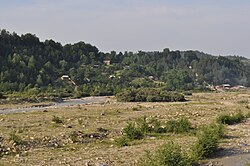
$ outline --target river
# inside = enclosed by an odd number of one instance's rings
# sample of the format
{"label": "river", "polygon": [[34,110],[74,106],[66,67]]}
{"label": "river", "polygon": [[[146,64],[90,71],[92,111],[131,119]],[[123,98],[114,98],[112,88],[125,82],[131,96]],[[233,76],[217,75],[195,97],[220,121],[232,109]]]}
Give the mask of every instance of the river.
{"label": "river", "polygon": [[100,97],[88,97],[81,99],[73,99],[65,100],[62,102],[53,103],[48,105],[32,106],[33,107],[21,108],[8,108],[0,109],[0,114],[8,114],[15,113],[28,112],[41,110],[53,108],[63,107],[72,106],[80,104],[100,103],[103,103],[107,101],[107,97],[106,96],[102,96]]}

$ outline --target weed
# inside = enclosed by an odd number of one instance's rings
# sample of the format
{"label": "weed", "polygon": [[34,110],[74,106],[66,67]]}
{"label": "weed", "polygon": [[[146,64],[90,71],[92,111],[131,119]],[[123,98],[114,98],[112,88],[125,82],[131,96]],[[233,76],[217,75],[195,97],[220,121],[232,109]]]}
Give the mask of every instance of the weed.
{"label": "weed", "polygon": [[79,118],[78,120],[78,124],[81,125],[83,125],[83,121],[84,122],[82,118]]}
{"label": "weed", "polygon": [[141,110],[137,107],[133,107],[132,110],[135,111],[139,111]]}
{"label": "weed", "polygon": [[73,143],[80,141],[78,139],[78,135],[76,131],[72,132],[69,136],[69,137]]}
{"label": "weed", "polygon": [[11,132],[9,136],[9,140],[10,140],[17,144],[18,145],[22,144],[22,142],[23,142],[21,137],[16,131],[12,131],[14,132]]}
{"label": "weed", "polygon": [[53,122],[57,124],[63,123],[63,122],[60,118],[60,117],[54,115],[52,119],[52,123]]}

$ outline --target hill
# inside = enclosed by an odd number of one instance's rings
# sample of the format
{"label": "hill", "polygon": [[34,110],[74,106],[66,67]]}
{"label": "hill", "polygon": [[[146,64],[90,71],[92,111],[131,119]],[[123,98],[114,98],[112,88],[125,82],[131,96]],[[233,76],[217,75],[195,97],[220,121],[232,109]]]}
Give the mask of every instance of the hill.
{"label": "hill", "polygon": [[[63,45],[52,40],[46,40],[43,42],[35,35],[30,33],[21,35],[15,33],[11,33],[5,30],[0,30],[0,92],[8,93],[16,91],[17,92],[29,91],[34,94],[38,91],[73,93],[77,84],[77,96],[98,95],[107,95],[114,94],[124,88],[133,87],[162,87],[167,90],[188,90],[198,88],[202,88],[208,84],[212,84],[217,85],[225,83],[233,85],[239,85],[250,86],[250,70],[249,59],[233,56],[227,57],[210,55],[197,51],[172,51],[167,48],[162,51],[148,52],[140,51],[136,53],[131,52],[117,53],[113,51],[106,53],[99,51],[97,47],[91,45],[83,42]],[[61,79],[63,75],[67,77],[65,81]]]}

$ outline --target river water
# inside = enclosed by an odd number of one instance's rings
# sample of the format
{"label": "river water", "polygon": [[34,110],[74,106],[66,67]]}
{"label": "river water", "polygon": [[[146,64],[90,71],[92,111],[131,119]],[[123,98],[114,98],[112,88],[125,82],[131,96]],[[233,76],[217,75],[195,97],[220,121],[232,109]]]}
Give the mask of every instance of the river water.
{"label": "river water", "polygon": [[40,106],[36,106],[25,108],[10,108],[0,109],[0,114],[7,114],[16,113],[27,112],[41,110],[53,108],[63,107],[72,106],[80,104],[100,103],[106,102],[107,101],[107,97],[103,96],[99,97],[89,97],[81,99],[76,99],[64,100],[63,102],[57,103],[53,103],[52,105]]}

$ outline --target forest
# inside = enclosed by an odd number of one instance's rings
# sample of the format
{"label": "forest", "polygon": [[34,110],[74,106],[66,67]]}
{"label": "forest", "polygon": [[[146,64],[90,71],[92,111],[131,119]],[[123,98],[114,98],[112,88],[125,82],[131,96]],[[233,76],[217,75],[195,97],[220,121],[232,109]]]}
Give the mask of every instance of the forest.
{"label": "forest", "polygon": [[[93,45],[84,42],[62,45],[61,43],[51,40],[42,41],[35,35],[30,33],[19,35],[14,32],[11,33],[3,28],[0,32],[0,98],[2,94],[19,93],[26,93],[30,95],[42,93],[57,94],[64,96],[70,96],[81,97],[93,95],[95,96],[102,95],[114,95],[127,88],[161,88],[168,91],[202,90],[208,85],[217,85],[224,84],[250,86],[250,60],[246,58],[237,56],[214,56],[198,51],[181,51],[177,50],[175,51],[165,48],[161,51],[144,52],[146,51],[131,52],[127,51],[123,52],[103,52]],[[62,79],[62,76],[68,76],[68,79]]]}

